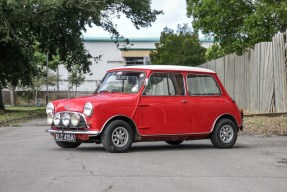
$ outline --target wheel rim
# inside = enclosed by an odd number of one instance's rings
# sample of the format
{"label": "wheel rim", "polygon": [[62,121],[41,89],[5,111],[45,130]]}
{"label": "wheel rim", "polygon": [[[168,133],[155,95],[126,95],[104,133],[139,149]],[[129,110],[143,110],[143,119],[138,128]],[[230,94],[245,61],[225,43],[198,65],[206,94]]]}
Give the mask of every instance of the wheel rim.
{"label": "wheel rim", "polygon": [[229,143],[233,138],[234,134],[233,128],[229,125],[224,125],[220,130],[220,137],[221,141],[225,143]]}
{"label": "wheel rim", "polygon": [[128,141],[129,137],[127,130],[123,127],[119,127],[115,129],[112,133],[112,141],[114,145],[118,147],[122,147],[125,146]]}

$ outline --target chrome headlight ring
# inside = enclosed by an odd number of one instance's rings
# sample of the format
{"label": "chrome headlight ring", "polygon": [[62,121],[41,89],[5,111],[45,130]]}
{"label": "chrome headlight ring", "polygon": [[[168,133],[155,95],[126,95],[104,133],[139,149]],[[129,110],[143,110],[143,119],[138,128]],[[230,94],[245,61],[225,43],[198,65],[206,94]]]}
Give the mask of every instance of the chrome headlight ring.
{"label": "chrome headlight ring", "polygon": [[92,104],[89,102],[88,102],[84,105],[83,114],[87,116],[87,117],[91,117],[93,113],[94,109]]}
{"label": "chrome headlight ring", "polygon": [[46,114],[53,113],[54,113],[55,107],[53,104],[54,103],[49,102],[46,107]]}
{"label": "chrome headlight ring", "polygon": [[74,113],[71,117],[71,124],[75,127],[79,125],[80,121],[80,116],[76,113]]}
{"label": "chrome headlight ring", "polygon": [[54,124],[53,123],[53,121],[54,117],[52,116],[54,116],[53,113],[52,114],[51,112],[47,114],[47,123],[50,125]]}
{"label": "chrome headlight ring", "polygon": [[71,117],[68,113],[64,113],[64,115],[62,117],[62,124],[66,127],[68,127],[70,123]]}
{"label": "chrome headlight ring", "polygon": [[55,126],[59,126],[61,122],[61,117],[60,113],[57,113],[54,115],[53,122]]}

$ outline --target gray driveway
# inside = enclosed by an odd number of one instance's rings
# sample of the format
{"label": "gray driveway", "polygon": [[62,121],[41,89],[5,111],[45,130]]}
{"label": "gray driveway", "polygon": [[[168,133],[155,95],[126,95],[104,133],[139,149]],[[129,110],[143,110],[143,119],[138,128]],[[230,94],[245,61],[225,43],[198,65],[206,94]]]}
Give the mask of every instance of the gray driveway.
{"label": "gray driveway", "polygon": [[130,152],[123,154],[112,154],[105,151],[101,145],[91,144],[82,144],[78,149],[61,149],[53,142],[53,138],[45,132],[46,126],[45,120],[35,120],[16,127],[6,128],[0,127],[0,192],[28,192],[32,191],[39,192],[51,191],[55,192],[86,191],[104,192],[113,191],[195,191],[205,192],[210,191],[230,192],[234,191],[239,192],[283,192],[287,191],[287,137],[272,137],[262,138],[254,136],[240,136],[234,149],[222,150],[213,148],[209,140],[183,142],[182,145],[174,147],[161,142],[138,143],[134,144]]}

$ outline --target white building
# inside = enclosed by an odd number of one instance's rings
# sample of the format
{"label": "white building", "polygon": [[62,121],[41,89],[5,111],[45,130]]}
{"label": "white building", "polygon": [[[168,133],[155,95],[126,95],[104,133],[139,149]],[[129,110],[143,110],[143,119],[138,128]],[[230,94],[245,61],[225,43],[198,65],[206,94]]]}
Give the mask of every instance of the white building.
{"label": "white building", "polygon": [[[93,57],[97,57],[101,56],[101,59],[97,61],[92,60],[92,64],[90,68],[92,75],[86,74],[84,83],[77,88],[78,91],[85,92],[93,92],[96,88],[98,82],[102,79],[105,74],[107,70],[117,67],[128,65],[145,65],[150,64],[149,54],[151,50],[155,50],[155,43],[159,42],[159,38],[129,38],[131,44],[127,45],[123,42],[119,42],[119,46],[118,48],[112,39],[108,38],[84,38],[84,43],[85,47]],[[59,76],[60,74],[59,89],[61,91],[68,91],[69,84],[68,81],[68,72],[64,66],[59,66]],[[201,39],[202,46],[207,48],[213,44],[213,41],[206,39]],[[55,87],[49,87],[49,91],[54,91],[58,89],[56,85]],[[126,50],[122,49],[126,46]]]}

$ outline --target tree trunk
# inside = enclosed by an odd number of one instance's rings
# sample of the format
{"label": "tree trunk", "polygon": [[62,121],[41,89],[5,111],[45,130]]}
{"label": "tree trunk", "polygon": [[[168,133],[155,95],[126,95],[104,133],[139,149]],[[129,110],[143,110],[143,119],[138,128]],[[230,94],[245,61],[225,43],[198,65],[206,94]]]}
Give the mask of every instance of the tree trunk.
{"label": "tree trunk", "polygon": [[38,90],[37,88],[36,89],[35,88],[33,92],[34,94],[34,106],[37,106]]}
{"label": "tree trunk", "polygon": [[4,110],[5,108],[4,109],[4,104],[2,94],[2,88],[0,85],[0,110]]}
{"label": "tree trunk", "polygon": [[10,93],[11,106],[15,106],[16,104],[16,95],[15,91],[16,87],[12,85],[11,86],[9,89]]}

